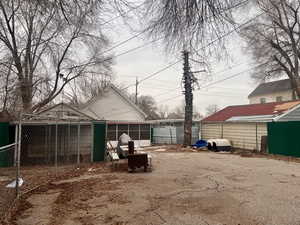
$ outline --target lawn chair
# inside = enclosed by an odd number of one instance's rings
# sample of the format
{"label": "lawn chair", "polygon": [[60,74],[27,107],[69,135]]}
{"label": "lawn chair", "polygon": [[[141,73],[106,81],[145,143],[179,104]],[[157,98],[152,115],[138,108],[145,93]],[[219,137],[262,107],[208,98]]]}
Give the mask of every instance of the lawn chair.
{"label": "lawn chair", "polygon": [[112,167],[115,168],[116,166],[117,164],[118,166],[119,159],[120,159],[116,150],[112,145],[110,141],[108,141],[107,144],[108,145],[107,148],[108,155],[109,159],[112,163]]}

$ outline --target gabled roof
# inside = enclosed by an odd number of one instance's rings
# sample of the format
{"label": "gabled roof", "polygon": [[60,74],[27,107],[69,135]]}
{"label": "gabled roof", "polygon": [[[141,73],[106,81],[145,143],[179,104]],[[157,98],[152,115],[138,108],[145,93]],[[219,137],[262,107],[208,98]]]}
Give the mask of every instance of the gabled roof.
{"label": "gabled roof", "polygon": [[208,122],[218,122],[230,120],[232,117],[231,121],[238,121],[237,118],[241,117],[245,117],[256,116],[258,119],[258,116],[266,116],[270,117],[280,115],[285,112],[291,109],[300,104],[300,101],[289,101],[285,102],[276,102],[261,104],[238,105],[234,106],[229,106],[217,112],[212,115],[205,118],[201,121]]}
{"label": "gabled roof", "polygon": [[[139,113],[144,117],[146,118],[147,117],[146,113],[143,112],[135,103],[131,101],[127,95],[121,90],[114,85],[112,84],[111,84],[106,88],[110,88],[123,99],[132,107]],[[104,97],[102,96],[104,95],[100,95],[96,96],[91,99],[80,107],[80,109],[83,109],[87,107],[91,104],[92,104],[98,100],[99,100]]]}
{"label": "gabled roof", "polygon": [[291,84],[289,79],[285,79],[283,80],[279,80],[271,82],[263,83],[257,86],[248,96],[248,98],[251,97],[263,95],[273,93],[285,91],[292,90]]}
{"label": "gabled roof", "polygon": [[[91,120],[95,120],[96,119],[82,112],[76,108],[71,106],[64,103],[60,103],[46,109],[42,111],[38,112],[38,115],[43,115],[47,116],[47,113],[56,112],[65,112],[67,111],[72,112],[78,116],[79,117],[83,119]],[[60,119],[59,117],[58,119]]]}

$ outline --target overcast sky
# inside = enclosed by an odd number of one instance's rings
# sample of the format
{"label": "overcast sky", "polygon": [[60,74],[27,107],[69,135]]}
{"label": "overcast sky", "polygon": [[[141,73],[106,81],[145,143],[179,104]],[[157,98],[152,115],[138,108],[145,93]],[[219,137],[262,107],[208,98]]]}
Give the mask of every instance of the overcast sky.
{"label": "overcast sky", "polygon": [[[196,75],[200,80],[200,84],[203,88],[194,92],[194,104],[201,113],[205,114],[206,107],[211,104],[216,104],[221,108],[231,105],[244,104],[248,103],[247,95],[258,85],[250,77],[251,70],[253,63],[250,56],[245,53],[245,43],[235,34],[226,37],[229,43],[227,47],[230,54],[230,60],[225,60],[217,61],[213,58],[209,59],[212,61],[210,74],[204,73]],[[132,52],[116,58],[113,68],[115,76],[115,82],[123,86],[127,86],[135,83],[136,76],[140,80],[156,72],[174,62],[180,57],[180,53],[172,55],[165,54],[163,43],[156,42]],[[183,98],[181,86],[182,70],[182,61],[174,66],[141,83],[138,89],[139,95],[150,95],[154,97],[158,105],[167,105],[170,110],[183,103]],[[113,22],[114,29],[109,35],[112,40],[112,46],[131,37],[136,33],[123,24],[121,20],[117,20]],[[113,54],[117,55],[127,50],[149,43],[151,40],[141,37],[137,37],[115,49]],[[136,90],[133,86],[127,90],[132,93]],[[192,65],[197,71],[201,68],[193,63]],[[238,75],[225,81],[222,80],[236,74]]]}

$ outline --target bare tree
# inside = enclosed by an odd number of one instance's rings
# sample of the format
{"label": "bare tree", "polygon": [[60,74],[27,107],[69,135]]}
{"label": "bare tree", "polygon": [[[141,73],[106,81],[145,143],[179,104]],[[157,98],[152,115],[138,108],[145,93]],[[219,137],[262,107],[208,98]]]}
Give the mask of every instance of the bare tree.
{"label": "bare tree", "polygon": [[22,103],[22,107],[25,112],[37,111],[56,98],[65,87],[69,83],[77,78],[90,76],[110,64],[111,56],[105,57],[101,53],[108,42],[97,25],[99,21],[98,16],[102,1],[94,0],[88,2],[80,1],[69,1],[64,2],[62,14],[60,2],[55,1],[4,0],[0,2],[0,45],[3,49],[2,56],[7,56],[12,59],[11,75],[17,82],[20,99]]}
{"label": "bare tree", "polygon": [[159,115],[157,113],[157,106],[155,100],[152,96],[146,95],[142,95],[138,97],[138,106],[141,110],[147,114],[147,119],[153,120],[155,119],[159,119]]}
{"label": "bare tree", "polygon": [[0,64],[0,101],[1,105],[0,107],[1,111],[7,111],[10,109],[14,109],[17,104],[18,98],[17,90],[15,88],[17,82],[12,75],[12,59],[8,57],[3,57]]}
{"label": "bare tree", "polygon": [[166,105],[160,105],[157,110],[157,114],[158,114],[160,119],[167,119],[168,117],[169,111],[169,107]]}
{"label": "bare tree", "polygon": [[206,108],[206,116],[209,116],[217,112],[218,110],[219,112],[219,108],[218,105],[214,104],[210,104],[212,105],[208,105]]}
{"label": "bare tree", "polygon": [[258,0],[257,2],[260,9],[264,11],[264,16],[259,18],[243,30],[242,34],[246,39],[248,43],[248,47],[254,58],[260,65],[252,75],[253,78],[260,81],[264,81],[269,79],[281,77],[286,74],[291,82],[291,86],[300,99],[300,81],[299,74],[300,44],[300,20],[299,16],[300,4],[299,0]]}
{"label": "bare tree", "polygon": [[147,30],[150,36],[157,38],[163,37],[167,46],[167,50],[182,50],[184,46],[193,48],[194,47],[205,46],[207,43],[220,37],[234,22],[231,10],[246,3],[248,1],[236,0],[217,0],[213,1],[209,0],[145,0],[146,7],[146,24],[148,28]]}

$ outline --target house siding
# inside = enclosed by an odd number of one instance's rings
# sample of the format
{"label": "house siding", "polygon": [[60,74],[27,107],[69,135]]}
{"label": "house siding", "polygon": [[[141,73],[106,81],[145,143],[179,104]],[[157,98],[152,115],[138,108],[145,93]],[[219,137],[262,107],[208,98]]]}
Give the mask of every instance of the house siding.
{"label": "house siding", "polygon": [[249,97],[249,103],[252,104],[257,104],[261,103],[260,100],[261,98],[265,98],[266,99],[266,103],[272,102],[276,102],[276,98],[277,96],[281,96],[282,97],[282,101],[289,101],[293,100],[293,95],[291,90],[287,90],[289,91],[280,92],[276,92],[269,94],[261,95],[257,96]]}
{"label": "house siding", "polygon": [[89,104],[81,110],[84,113],[92,117],[98,117],[98,119],[113,120],[140,121],[144,121],[145,117],[139,112],[122,97],[112,89],[110,89],[102,95],[100,98]]}
{"label": "house siding", "polygon": [[240,122],[220,122],[218,123],[202,123],[201,132],[202,130],[202,139],[208,139],[221,138],[228,139],[232,144],[233,148],[238,148],[250,150],[254,150],[258,149],[260,152],[261,146],[261,136],[267,135],[267,127],[266,123]]}

